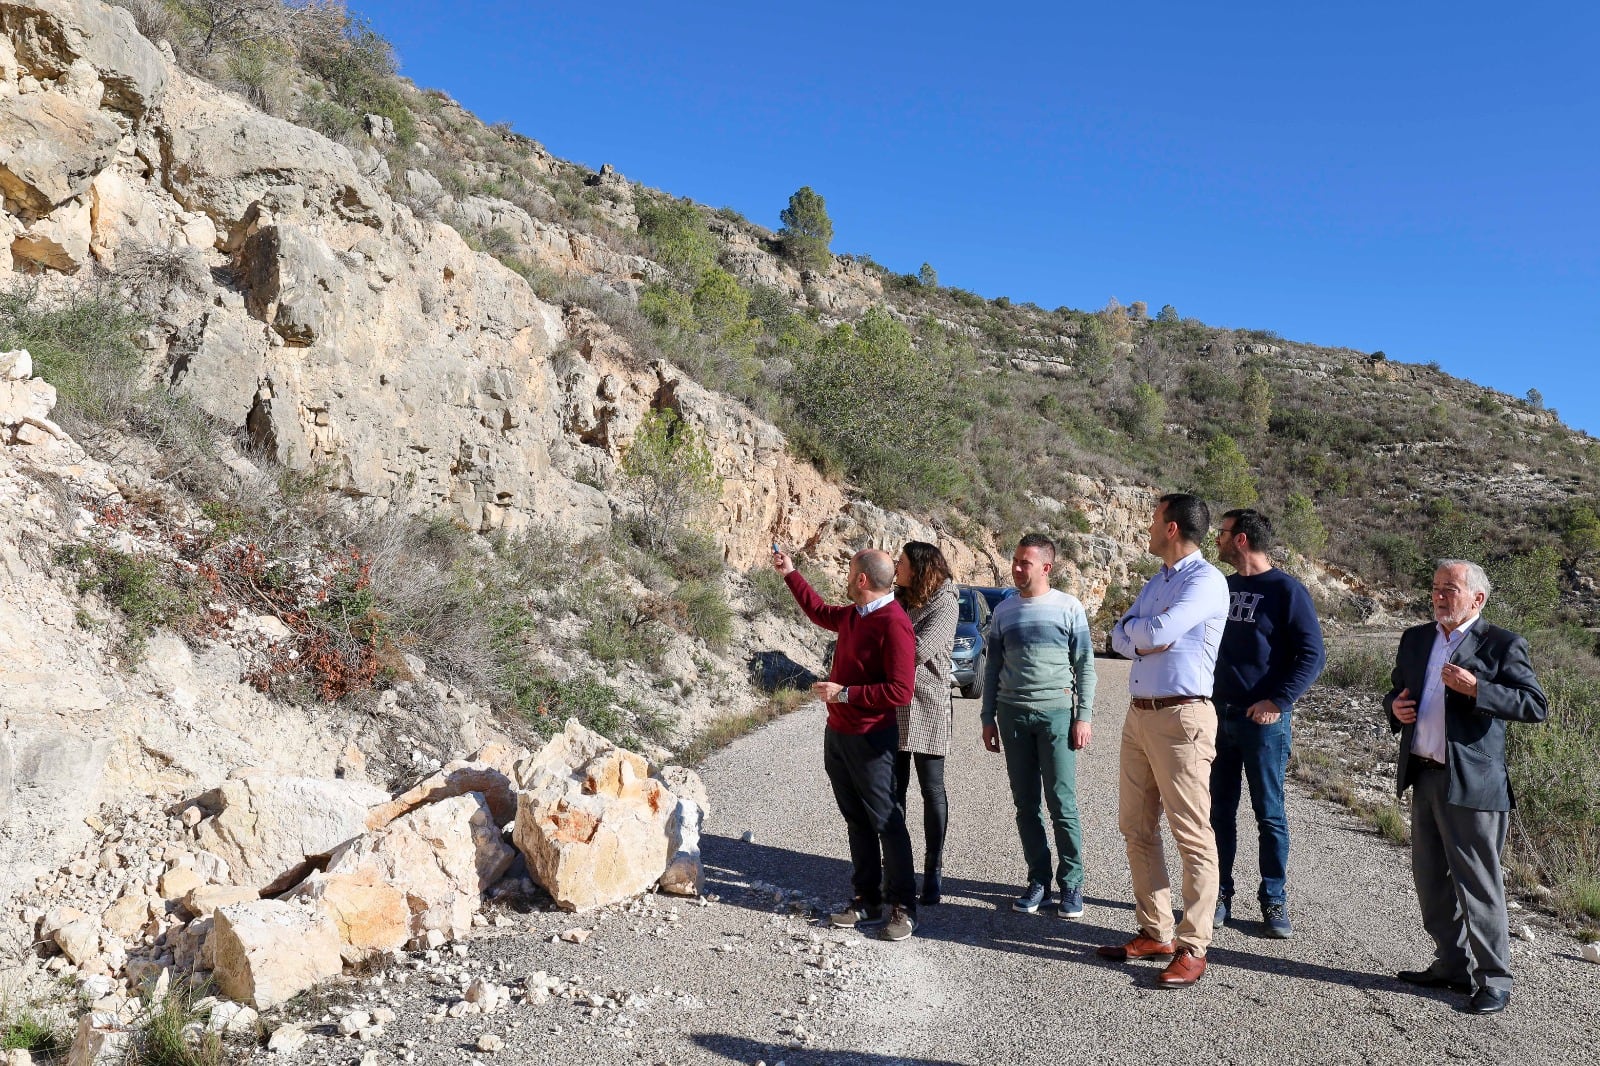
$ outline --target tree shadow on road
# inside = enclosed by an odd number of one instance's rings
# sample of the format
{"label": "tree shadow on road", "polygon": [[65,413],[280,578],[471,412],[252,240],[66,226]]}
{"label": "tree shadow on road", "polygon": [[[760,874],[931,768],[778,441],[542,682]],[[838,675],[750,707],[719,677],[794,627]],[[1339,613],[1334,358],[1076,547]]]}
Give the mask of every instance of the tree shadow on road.
{"label": "tree shadow on road", "polygon": [[[1046,912],[1030,915],[1013,912],[1010,905],[1018,886],[963,878],[945,878],[943,904],[920,909],[916,937],[1055,961],[1102,967],[1120,966],[1094,955],[1095,947],[1124,943],[1134,932],[1131,901],[1087,898],[1088,914],[1081,920],[1062,920]],[[821,920],[827,907],[849,898],[851,868],[846,860],[722,836],[706,835],[701,838],[707,891],[716,892],[724,903],[770,912],[808,904]],[[1451,999],[1450,994],[1400,983],[1391,974],[1357,971],[1300,959],[1261,954],[1214,942],[1207,958],[1212,966],[1353,988],[1398,992],[1435,999]],[[1154,961],[1124,968],[1131,982],[1150,982],[1161,967]],[[753,883],[786,891],[782,897],[764,888],[752,890]],[[1230,926],[1241,934],[1249,930]]]}
{"label": "tree shadow on road", "polygon": [[736,1062],[743,1063],[785,1061],[795,1066],[826,1063],[830,1066],[936,1066],[961,1066],[953,1061],[928,1059],[923,1057],[907,1058],[862,1051],[848,1051],[824,1048],[792,1049],[780,1044],[772,1044],[724,1033],[694,1033],[689,1037],[697,1046]]}

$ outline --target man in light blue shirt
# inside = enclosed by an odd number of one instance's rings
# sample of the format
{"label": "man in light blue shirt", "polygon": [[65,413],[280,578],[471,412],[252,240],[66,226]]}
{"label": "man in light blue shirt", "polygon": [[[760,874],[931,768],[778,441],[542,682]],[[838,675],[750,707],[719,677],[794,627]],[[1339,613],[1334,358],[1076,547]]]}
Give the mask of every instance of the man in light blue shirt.
{"label": "man in light blue shirt", "polygon": [[[1129,682],[1132,699],[1122,732],[1118,822],[1126,842],[1140,932],[1126,944],[1098,948],[1100,956],[1120,960],[1172,955],[1157,984],[1171,988],[1193,985],[1205,971],[1219,886],[1218,854],[1210,819],[1210,772],[1215,753],[1217,718],[1211,699],[1216,658],[1229,607],[1229,591],[1224,575],[1202,557],[1199,547],[1209,528],[1209,510],[1202,498],[1176,492],[1160,497],[1149,532],[1149,551],[1164,562],[1111,632],[1113,648],[1133,661]],[[1164,810],[1182,859],[1184,915],[1174,934],[1170,888],[1159,824]]]}

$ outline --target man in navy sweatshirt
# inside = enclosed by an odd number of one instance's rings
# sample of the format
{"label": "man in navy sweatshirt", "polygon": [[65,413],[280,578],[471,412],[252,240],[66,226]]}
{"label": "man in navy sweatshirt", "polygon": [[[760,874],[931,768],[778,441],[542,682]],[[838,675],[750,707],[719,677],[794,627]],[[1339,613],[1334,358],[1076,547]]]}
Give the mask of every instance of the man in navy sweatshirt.
{"label": "man in navy sweatshirt", "polygon": [[1272,566],[1273,528],[1267,518],[1251,508],[1226,511],[1217,532],[1218,555],[1237,572],[1227,578],[1231,604],[1218,655],[1213,694],[1218,716],[1216,756],[1211,769],[1211,819],[1219,854],[1220,888],[1214,924],[1225,925],[1232,914],[1233,864],[1238,844],[1237,819],[1242,777],[1247,780],[1259,832],[1260,903],[1268,934],[1283,939],[1293,935],[1285,897],[1289,841],[1284,801],[1284,779],[1291,745],[1293,705],[1319,676],[1325,660],[1322,636],[1312,599],[1301,581]]}
{"label": "man in navy sweatshirt", "polygon": [[915,682],[916,640],[908,615],[894,597],[894,562],[884,551],[866,549],[852,557],[845,583],[850,606],[827,605],[805,580],[786,553],[774,550],[773,564],[804,612],[816,625],[839,634],[829,678],[812,686],[813,693],[827,705],[824,766],[848,828],[855,894],[849,906],[829,919],[834,927],[881,925],[884,939],[903,940],[915,929],[916,903],[912,848],[902,805],[895,799],[894,764],[899,742],[897,709],[911,705]]}

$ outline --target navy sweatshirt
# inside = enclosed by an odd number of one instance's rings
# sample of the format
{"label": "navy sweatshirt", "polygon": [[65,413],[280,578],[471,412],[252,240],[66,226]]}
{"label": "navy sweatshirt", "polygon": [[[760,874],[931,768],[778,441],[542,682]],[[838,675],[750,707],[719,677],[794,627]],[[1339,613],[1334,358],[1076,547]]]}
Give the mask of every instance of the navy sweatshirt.
{"label": "navy sweatshirt", "polygon": [[1270,700],[1287,713],[1321,673],[1325,657],[1321,629],[1309,592],[1299,580],[1275,567],[1251,578],[1236,573],[1227,578],[1231,602],[1218,654],[1213,692],[1213,702],[1246,708],[1261,700]]}

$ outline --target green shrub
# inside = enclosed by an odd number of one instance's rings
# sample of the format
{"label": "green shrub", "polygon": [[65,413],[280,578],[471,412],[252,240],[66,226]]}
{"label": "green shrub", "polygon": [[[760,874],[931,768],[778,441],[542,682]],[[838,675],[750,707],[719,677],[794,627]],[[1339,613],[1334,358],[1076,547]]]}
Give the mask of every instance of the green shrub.
{"label": "green shrub", "polygon": [[36,1059],[64,1056],[71,1045],[70,1023],[64,1012],[31,1004],[16,1004],[8,998],[0,1002],[0,1051],[23,1050],[28,1052]]}
{"label": "green shrub", "polygon": [[680,418],[675,410],[665,408],[651,412],[640,426],[624,457],[619,471],[638,502],[640,527],[646,544],[653,550],[662,550],[720,494],[722,483],[701,430]]}
{"label": "green shrub", "polygon": [[794,600],[783,578],[769,566],[757,565],[746,572],[745,576],[752,586],[751,604],[747,613],[750,617],[761,614],[775,612],[794,606]]}
{"label": "green shrub", "polygon": [[1258,499],[1259,493],[1249,464],[1233,437],[1218,433],[1206,446],[1205,460],[1196,474],[1196,490],[1206,498],[1223,504],[1228,508],[1252,506]]}
{"label": "green shrub", "polygon": [[707,227],[703,216],[693,204],[685,201],[664,202],[657,198],[640,193],[636,200],[636,212],[639,218],[639,229],[648,242],[652,259],[684,279],[696,279],[716,265],[718,256],[718,243]]}
{"label": "green shrub", "polygon": [[191,1041],[185,1030],[191,1026],[204,1023],[206,1013],[195,1008],[196,995],[186,986],[176,986],[162,999],[147,1002],[134,1024],[134,1033],[127,1056],[127,1066],[222,1066],[224,1055],[221,1034],[202,1029],[197,1038]]}
{"label": "green shrub", "polygon": [[1405,844],[1409,838],[1409,827],[1404,813],[1395,802],[1369,806],[1366,810],[1367,816],[1379,834],[1393,844]]}
{"label": "green shrub", "polygon": [[1320,682],[1325,685],[1359,690],[1370,693],[1388,693],[1393,663],[1393,654],[1366,643],[1338,645],[1330,648]]}
{"label": "green shrub", "polygon": [[333,99],[358,116],[370,113],[382,115],[393,122],[397,141],[402,148],[414,144],[419,133],[416,121],[405,101],[397,76],[397,66],[392,47],[363,18],[346,18],[342,33],[326,36],[301,48],[301,63],[324,83]]}
{"label": "green shrub", "polygon": [[49,297],[34,282],[26,281],[0,293],[0,350],[26,348],[33,358],[35,373],[54,385],[58,394],[57,418],[72,428],[87,423],[100,423],[125,417],[138,396],[143,359],[131,339],[147,322],[128,308],[110,286],[83,285]]}
{"label": "green shrub", "polygon": [[72,545],[58,552],[57,560],[82,570],[77,587],[80,592],[99,592],[123,619],[123,632],[115,648],[119,660],[127,667],[142,661],[147,640],[159,627],[174,627],[193,622],[200,610],[203,600],[197,586],[164,560],[153,556],[128,554],[105,546]]}
{"label": "green shrub", "polygon": [[690,580],[682,583],[674,595],[686,619],[689,631],[715,650],[725,646],[733,633],[733,612],[719,581]]}
{"label": "green shrub", "polygon": [[844,323],[823,337],[812,357],[802,363],[787,384],[795,406],[795,432],[816,457],[839,464],[880,504],[898,506],[924,504],[949,495],[961,480],[961,467],[951,459],[966,428],[960,407],[953,400],[948,369],[914,347],[909,330],[881,308],[873,308],[853,327]]}

